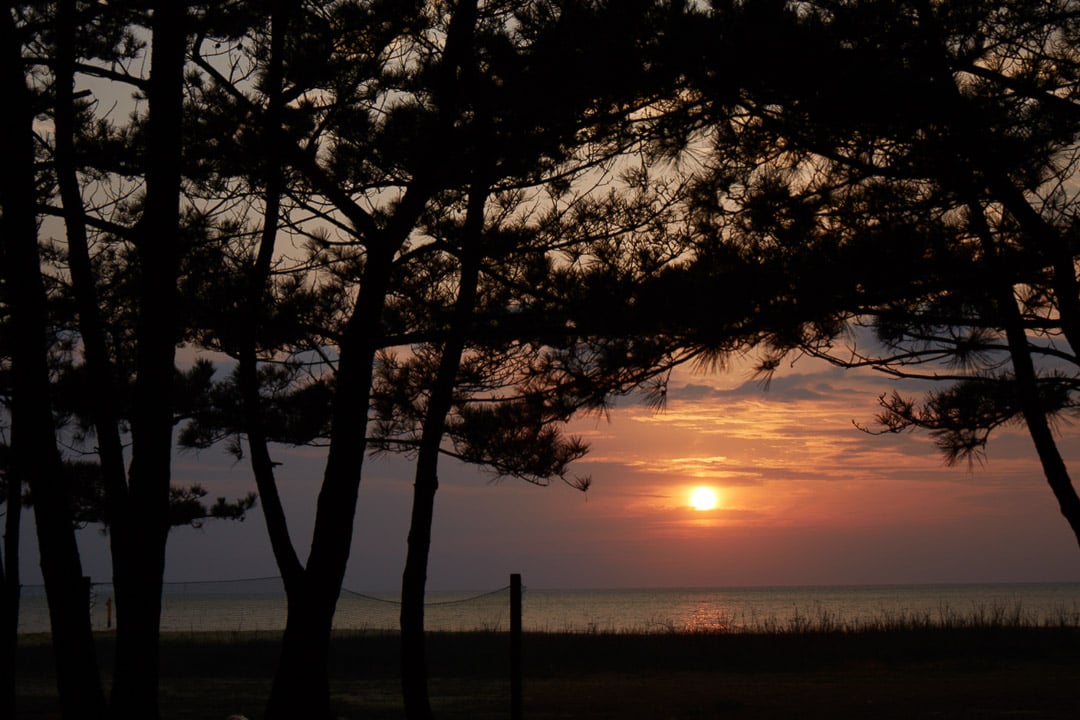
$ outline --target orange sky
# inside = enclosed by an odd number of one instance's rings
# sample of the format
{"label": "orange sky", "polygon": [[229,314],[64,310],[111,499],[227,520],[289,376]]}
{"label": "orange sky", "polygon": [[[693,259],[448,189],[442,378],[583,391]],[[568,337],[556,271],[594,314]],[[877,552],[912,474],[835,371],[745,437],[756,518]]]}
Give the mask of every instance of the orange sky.
{"label": "orange sky", "polygon": [[[578,559],[566,569],[536,558],[558,587],[567,574],[594,585],[730,585],[1080,579],[1080,552],[1058,511],[1022,428],[1015,428],[993,439],[984,465],[947,467],[926,434],[870,436],[852,424],[872,422],[879,395],[894,386],[890,380],[869,372],[857,374],[802,361],[776,378],[766,393],[742,371],[707,376],[684,372],[677,376],[662,414],[626,401],[606,420],[593,418],[577,422],[574,427],[593,444],[593,452],[579,467],[595,480],[586,502],[558,492],[560,508],[543,505],[573,542],[543,526],[537,531]],[[688,506],[689,494],[696,485],[715,486],[721,499],[718,510],[698,513]],[[1065,434],[1061,446],[1075,468],[1078,456],[1075,430]]]}
{"label": "orange sky", "polygon": [[[541,489],[512,479],[495,483],[482,471],[443,461],[429,577],[432,589],[483,589],[501,586],[513,571],[537,588],[767,585],[1080,580],[1080,552],[1044,480],[1023,427],[1011,428],[992,439],[984,465],[947,467],[925,433],[870,437],[852,424],[872,422],[878,396],[897,385],[887,378],[802,361],[781,371],[765,392],[739,368],[725,374],[699,374],[685,368],[673,380],[666,409],[660,414],[630,398],[622,399],[608,417],[582,417],[572,428],[592,444],[592,453],[576,465],[577,474],[593,476],[587,496],[560,484]],[[365,469],[347,587],[387,591],[398,586],[404,554],[411,491],[410,464],[394,458],[370,461]],[[276,575],[260,514],[243,521],[175,531],[170,543],[168,577],[175,580]],[[320,449],[279,451],[281,484],[298,546],[305,555],[322,461]],[[176,479],[202,481],[211,494],[240,495],[253,488],[248,466],[208,452],[178,456]],[[87,571],[98,581],[109,575],[103,538],[92,528],[81,533]],[[719,508],[701,513],[689,507],[690,492],[701,484],[718,490]],[[1075,474],[1080,474],[1078,430],[1066,426],[1060,444]],[[23,564],[26,584],[35,583],[36,559],[28,548]]]}

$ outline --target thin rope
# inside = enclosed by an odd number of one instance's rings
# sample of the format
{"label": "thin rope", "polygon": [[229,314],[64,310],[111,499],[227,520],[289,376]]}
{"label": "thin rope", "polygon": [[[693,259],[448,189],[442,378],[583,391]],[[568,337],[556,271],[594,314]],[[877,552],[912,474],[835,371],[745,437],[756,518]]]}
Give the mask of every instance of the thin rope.
{"label": "thin rope", "polygon": [[[274,580],[280,580],[281,576],[265,576],[263,577],[254,577],[231,579],[193,580],[169,581],[164,581],[162,585],[183,585],[216,584],[256,582]],[[45,588],[44,584],[32,584],[30,585],[22,585],[19,587],[28,589],[37,588]],[[90,586],[114,585],[113,581],[105,582],[92,582]]]}
{"label": "thin rope", "polygon": [[[500,594],[510,589],[509,585],[500,588],[462,599],[425,603],[426,607],[453,605],[471,602],[484,598]],[[361,598],[375,602],[396,605],[401,605],[400,600],[396,600],[376,597],[355,591],[346,588],[342,588],[342,592]]]}
{"label": "thin rope", "polygon": [[[166,581],[162,585],[200,585],[234,583],[257,582],[273,580],[281,580],[281,576],[256,577],[229,579],[170,581]],[[444,606],[468,603],[492,596],[501,594],[509,590],[511,586],[507,585],[500,588],[461,599],[425,603],[426,607]],[[400,606],[402,604],[400,600],[381,598],[342,587],[341,592],[370,601]],[[91,583],[91,586],[113,585],[113,582]],[[22,588],[44,588],[44,585],[23,585]],[[526,588],[522,587],[523,593]]]}
{"label": "thin rope", "polygon": [[249,582],[255,582],[273,580],[281,580],[281,576],[265,576],[263,577],[255,577],[232,579],[200,580],[170,581],[165,581],[163,585],[187,585],[210,584],[240,583]]}

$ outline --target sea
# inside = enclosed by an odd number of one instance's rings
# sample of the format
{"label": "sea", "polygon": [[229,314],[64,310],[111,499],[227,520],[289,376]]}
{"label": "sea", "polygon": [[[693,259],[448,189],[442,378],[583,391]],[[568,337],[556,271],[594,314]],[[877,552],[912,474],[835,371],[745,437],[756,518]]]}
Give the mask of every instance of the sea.
{"label": "sea", "polygon": [[[1080,583],[1032,583],[1024,584],[986,584],[624,589],[548,589],[524,587],[522,598],[522,625],[525,632],[619,633],[687,632],[773,632],[978,624],[1080,626]],[[279,631],[285,626],[286,602],[279,577],[224,581],[165,583],[161,629],[166,632],[222,632]],[[428,593],[425,614],[425,626],[432,631],[508,631],[510,624],[510,589],[506,587],[488,590]],[[340,630],[395,631],[400,607],[396,593],[344,590],[339,600],[334,626]],[[19,633],[41,633],[49,631],[47,606],[42,586],[25,586],[21,596]],[[111,584],[93,584],[90,591],[92,627],[104,631],[115,627],[115,609]]]}

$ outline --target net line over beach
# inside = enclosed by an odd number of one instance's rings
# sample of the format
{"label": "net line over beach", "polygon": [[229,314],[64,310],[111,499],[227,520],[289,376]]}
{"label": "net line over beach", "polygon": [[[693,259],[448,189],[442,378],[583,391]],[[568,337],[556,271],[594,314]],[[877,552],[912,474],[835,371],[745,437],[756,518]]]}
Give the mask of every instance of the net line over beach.
{"label": "net line over beach", "polygon": [[[218,632],[279,631],[285,627],[287,604],[281,577],[276,576],[254,578],[171,582],[164,582],[161,627],[163,632]],[[509,585],[493,590],[477,592],[429,592],[425,606],[425,626],[432,631],[507,631],[509,626]],[[399,628],[400,598],[396,592],[375,592],[365,593],[343,588],[338,601],[334,624],[336,630],[392,631]],[[22,587],[19,633],[49,632],[48,610],[43,585]],[[92,622],[94,630],[107,630],[115,627],[116,613],[112,583],[91,583],[89,592]]]}
{"label": "net line over beach", "polygon": [[[629,632],[793,632],[941,626],[1080,626],[1080,583],[931,585],[580,590],[529,589],[523,595],[523,626],[525,631],[562,633]],[[162,628],[166,632],[243,632],[280,631],[285,627],[286,603],[282,582],[279,576],[233,580],[170,582],[164,586]],[[432,631],[510,631],[510,588],[504,587],[487,591],[428,592],[425,605],[425,627]],[[346,587],[339,598],[334,627],[346,631],[396,631],[399,627],[399,594],[395,592],[361,592]],[[19,633],[49,632],[47,607],[42,586],[23,586]],[[113,589],[110,583],[94,583],[90,589],[94,630],[107,630]]]}

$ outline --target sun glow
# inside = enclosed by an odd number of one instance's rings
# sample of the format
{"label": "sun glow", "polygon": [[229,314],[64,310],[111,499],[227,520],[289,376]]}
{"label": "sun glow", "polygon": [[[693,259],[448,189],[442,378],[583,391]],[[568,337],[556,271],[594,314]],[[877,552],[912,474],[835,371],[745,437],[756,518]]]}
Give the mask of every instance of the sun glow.
{"label": "sun glow", "polygon": [[690,497],[690,504],[693,509],[697,511],[705,511],[715,509],[718,504],[717,492],[711,488],[702,486],[695,488]]}

